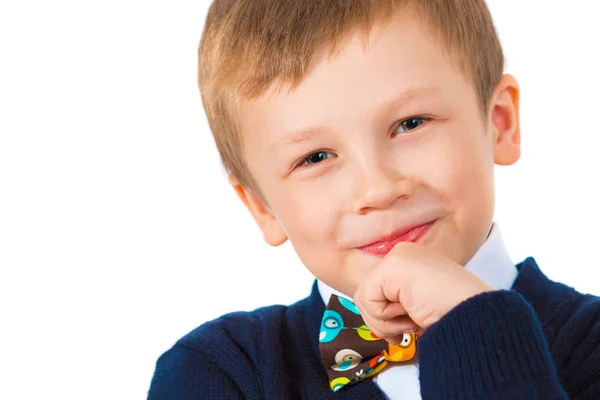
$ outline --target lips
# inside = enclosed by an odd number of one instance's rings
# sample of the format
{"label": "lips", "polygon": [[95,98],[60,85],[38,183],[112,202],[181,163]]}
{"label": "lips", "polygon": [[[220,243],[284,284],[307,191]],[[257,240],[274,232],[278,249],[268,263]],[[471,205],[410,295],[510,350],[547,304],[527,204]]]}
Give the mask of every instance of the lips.
{"label": "lips", "polygon": [[399,230],[388,236],[380,238],[376,241],[358,248],[360,250],[372,255],[379,256],[385,256],[397,244],[401,242],[417,242],[428,232],[435,221],[431,221],[417,226],[410,227]]}

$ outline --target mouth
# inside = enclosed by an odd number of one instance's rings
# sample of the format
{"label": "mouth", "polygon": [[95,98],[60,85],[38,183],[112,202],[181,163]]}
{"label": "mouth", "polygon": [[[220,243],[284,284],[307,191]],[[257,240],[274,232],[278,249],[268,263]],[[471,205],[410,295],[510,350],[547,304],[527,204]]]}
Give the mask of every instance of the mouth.
{"label": "mouth", "polygon": [[417,242],[423,238],[434,224],[436,221],[434,220],[421,225],[405,228],[397,231],[385,237],[381,238],[374,242],[358,248],[360,250],[371,255],[382,257],[389,253],[395,245],[401,242]]}

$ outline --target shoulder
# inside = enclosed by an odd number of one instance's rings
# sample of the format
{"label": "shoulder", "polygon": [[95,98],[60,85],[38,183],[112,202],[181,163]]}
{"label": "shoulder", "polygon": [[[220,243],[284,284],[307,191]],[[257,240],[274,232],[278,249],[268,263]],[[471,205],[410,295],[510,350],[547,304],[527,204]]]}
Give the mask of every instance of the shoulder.
{"label": "shoulder", "polygon": [[[286,358],[289,350],[299,347],[297,341],[302,340],[306,314],[311,313],[313,293],[310,297],[290,306],[276,305],[262,308],[249,312],[236,312],[227,314],[201,325],[178,340],[173,347],[164,353],[157,362],[148,398],[152,400],[174,399],[237,398],[257,398],[272,397],[276,391],[285,389],[289,384],[285,382],[287,370],[290,364]],[[280,375],[275,386],[273,375]]]}
{"label": "shoulder", "polygon": [[518,264],[519,274],[513,288],[517,292],[521,294],[533,307],[541,322],[546,328],[553,328],[551,334],[555,334],[557,329],[561,328],[566,321],[579,317],[580,313],[600,312],[600,298],[592,295],[580,293],[572,287],[550,279],[543,273],[534,259],[530,257]]}
{"label": "shoulder", "polygon": [[275,338],[285,325],[286,314],[288,307],[280,305],[267,306],[250,312],[235,312],[224,315],[214,320],[204,323],[183,337],[176,343],[174,347],[184,347],[196,350],[207,355],[219,356],[215,352],[221,353],[226,350],[237,350],[244,349],[244,353],[251,355],[256,352],[260,342],[267,341]]}
{"label": "shoulder", "polygon": [[571,398],[600,398],[600,297],[589,294],[581,293],[568,285],[550,280],[541,271],[533,258],[529,258],[519,265],[519,276],[514,289],[522,295],[533,307],[541,324],[560,379]]}

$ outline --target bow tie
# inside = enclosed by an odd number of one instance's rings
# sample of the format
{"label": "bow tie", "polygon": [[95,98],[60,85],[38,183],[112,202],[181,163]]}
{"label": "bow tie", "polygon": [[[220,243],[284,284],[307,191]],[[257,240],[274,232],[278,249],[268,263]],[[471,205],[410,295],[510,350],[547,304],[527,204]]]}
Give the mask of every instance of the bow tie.
{"label": "bow tie", "polygon": [[326,367],[331,389],[335,392],[346,386],[374,376],[387,367],[389,363],[404,362],[412,359],[416,355],[418,333],[404,333],[401,343],[394,345],[378,337],[366,326],[356,305],[347,299],[332,294],[323,316],[320,329],[319,344],[322,359]]}

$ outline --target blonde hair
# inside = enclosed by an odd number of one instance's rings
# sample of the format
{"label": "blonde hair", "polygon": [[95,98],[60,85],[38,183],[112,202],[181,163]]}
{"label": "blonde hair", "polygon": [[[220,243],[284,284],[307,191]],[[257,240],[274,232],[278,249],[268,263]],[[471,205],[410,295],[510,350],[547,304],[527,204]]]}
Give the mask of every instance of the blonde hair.
{"label": "blonde hair", "polygon": [[261,96],[272,86],[295,88],[306,75],[313,63],[317,52],[330,45],[330,56],[334,55],[352,33],[361,32],[366,39],[375,23],[387,21],[401,9],[414,12],[441,42],[445,55],[457,65],[473,83],[483,112],[488,106],[494,89],[503,74],[504,56],[490,13],[484,0],[214,0],[209,10],[199,48],[198,82],[207,118],[226,171],[237,178],[243,186],[260,192],[247,168],[242,149],[243,145],[236,118],[235,101],[240,98],[251,99]]}

